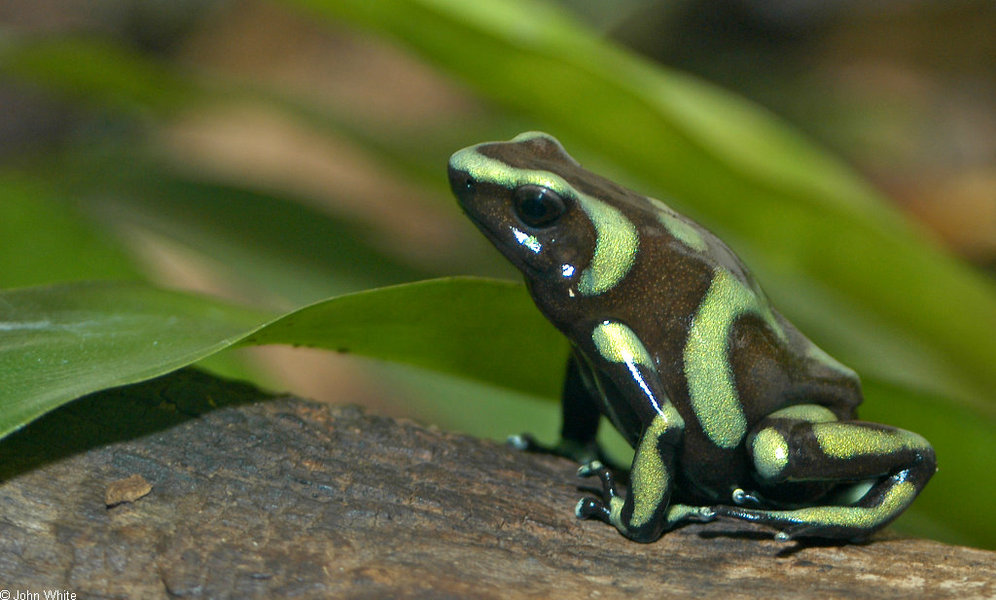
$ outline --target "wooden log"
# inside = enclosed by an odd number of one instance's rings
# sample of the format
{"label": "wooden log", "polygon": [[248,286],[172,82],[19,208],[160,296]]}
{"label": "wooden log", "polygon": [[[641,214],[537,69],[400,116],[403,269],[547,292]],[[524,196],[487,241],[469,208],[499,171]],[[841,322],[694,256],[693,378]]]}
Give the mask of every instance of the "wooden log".
{"label": "wooden log", "polygon": [[187,370],[154,381],[84,398],[34,423],[0,443],[0,587],[12,594],[62,590],[83,598],[149,598],[178,596],[194,598],[703,598],[991,598],[996,596],[996,553],[886,534],[862,545],[777,543],[768,531],[736,521],[689,525],[647,545],[630,542],[604,523],[575,520],[572,507],[580,495],[574,464],[562,459],[520,453],[495,443],[365,413],[359,409],[324,406],[291,397],[271,398],[253,388]]}

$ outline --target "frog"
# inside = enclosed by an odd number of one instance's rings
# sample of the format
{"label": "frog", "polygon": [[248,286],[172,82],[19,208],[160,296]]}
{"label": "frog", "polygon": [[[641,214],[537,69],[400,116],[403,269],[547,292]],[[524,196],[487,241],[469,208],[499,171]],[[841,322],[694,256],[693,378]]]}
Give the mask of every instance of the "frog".
{"label": "frog", "polygon": [[[890,523],[912,503],[936,470],[936,452],[923,436],[893,426],[857,420],[856,410],[863,399],[859,376],[808,339],[774,307],[742,260],[716,235],[659,199],[645,196],[583,168],[552,135],[528,131],[509,140],[476,144],[453,153],[447,166],[450,185],[462,212],[519,272],[537,309],[568,339],[570,350],[561,396],[560,442],[546,447],[527,434],[511,438],[518,448],[570,457],[580,464],[577,475],[594,480],[598,494],[581,497],[574,510],[578,518],[604,521],[635,542],[652,542],[678,527],[722,519],[753,522],[770,529],[780,541],[811,538],[860,542]],[[595,439],[603,416],[634,449],[628,475],[613,465]]]}

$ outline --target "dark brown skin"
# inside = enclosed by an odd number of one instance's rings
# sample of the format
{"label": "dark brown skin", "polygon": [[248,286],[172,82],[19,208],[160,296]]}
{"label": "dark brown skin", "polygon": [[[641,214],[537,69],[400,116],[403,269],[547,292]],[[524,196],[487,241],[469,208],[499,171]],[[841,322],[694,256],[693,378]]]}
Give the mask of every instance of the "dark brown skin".
{"label": "dark brown skin", "polygon": [[[545,248],[555,249],[548,257],[529,256],[532,261],[524,264],[518,253],[504,253],[524,271],[531,295],[540,311],[569,338],[584,356],[598,356],[589,333],[597,323],[607,319],[628,324],[654,357],[662,387],[687,424],[678,461],[689,486],[683,486],[682,498],[689,502],[708,503],[726,499],[730,480],[754,487],[742,447],[726,450],[716,447],[705,435],[690,406],[682,356],[689,325],[709,287],[717,265],[727,269],[747,285],[757,289],[757,285],[739,258],[717,236],[688,220],[708,242],[708,253],[691,252],[671,235],[655,216],[657,209],[645,198],[579,166],[560,146],[539,138],[520,144],[496,144],[479,147],[481,153],[523,170],[553,170],[581,193],[607,200],[637,227],[641,246],[633,268],[617,286],[595,297],[571,296],[578,279],[561,277],[560,264],[576,262],[578,275],[589,264],[591,255],[576,250],[595,248],[597,232],[578,205],[570,206],[558,225],[537,235]],[[777,315],[789,339],[784,343],[758,318],[748,314],[737,320],[731,333],[731,364],[750,428],[780,406],[814,401],[830,409],[842,420],[852,418],[862,399],[858,381],[805,357],[805,338],[787,320]],[[506,209],[512,205],[510,190],[499,186],[484,186],[463,205],[474,222],[517,223],[516,217]],[[641,398],[625,398],[632,415],[632,429],[622,432],[633,444],[654,417],[653,408]],[[476,198],[486,199],[480,209],[487,214],[478,220],[470,207]],[[516,246],[506,241],[499,248]]]}

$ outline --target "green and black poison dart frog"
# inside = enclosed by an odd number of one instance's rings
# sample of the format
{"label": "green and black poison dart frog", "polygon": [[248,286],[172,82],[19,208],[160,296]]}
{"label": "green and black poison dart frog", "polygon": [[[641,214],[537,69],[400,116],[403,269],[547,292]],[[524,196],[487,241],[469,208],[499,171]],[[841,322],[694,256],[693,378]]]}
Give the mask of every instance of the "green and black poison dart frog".
{"label": "green and black poison dart frog", "polygon": [[[584,497],[576,506],[577,517],[603,520],[634,541],[651,542],[679,524],[728,517],[775,526],[778,540],[811,537],[860,539],[885,526],[909,506],[936,470],[935,451],[921,435],[885,425],[854,420],[862,397],[857,375],[814,345],[770,305],[752,275],[728,246],[704,228],[655,199],[642,196],[582,168],[552,136],[531,131],[509,141],[478,144],[456,152],[449,161],[449,180],[463,210],[499,251],[521,271],[538,309],[568,338],[573,348],[563,389],[561,443],[546,449],[527,436],[518,436],[520,447],[566,455],[581,462],[580,477],[597,476],[603,489],[602,498]],[[635,449],[628,493],[621,494],[594,438],[602,414],[607,417]]]}

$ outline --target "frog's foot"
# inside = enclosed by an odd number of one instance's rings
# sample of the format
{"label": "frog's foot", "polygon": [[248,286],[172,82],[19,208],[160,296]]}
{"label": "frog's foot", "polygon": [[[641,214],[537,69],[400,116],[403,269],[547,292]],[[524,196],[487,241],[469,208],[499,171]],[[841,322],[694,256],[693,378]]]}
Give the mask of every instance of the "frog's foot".
{"label": "frog's foot", "polygon": [[683,523],[694,522],[708,522],[714,520],[717,515],[715,508],[710,506],[701,506],[678,504],[673,504],[668,507],[667,518],[668,527],[670,528]]}
{"label": "frog's foot", "polygon": [[[601,481],[603,489],[602,498],[584,497],[576,504],[575,513],[578,518],[586,519],[593,518],[616,526],[623,533],[640,541],[652,541],[659,537],[660,531],[645,538],[634,537],[635,532],[622,520],[621,513],[625,503],[623,497],[618,493],[612,471],[598,461],[593,461],[579,468],[578,473],[580,477],[598,476]],[[717,515],[712,506],[698,506],[679,504],[668,505],[663,522],[663,527],[668,530],[684,523],[712,521]]]}
{"label": "frog's foot", "polygon": [[611,461],[596,442],[582,443],[563,438],[555,445],[546,445],[539,442],[529,433],[508,436],[506,441],[509,446],[521,451],[533,453],[548,454],[568,458],[582,465],[598,462],[616,472],[625,474],[625,470]]}
{"label": "frog's foot", "polygon": [[735,488],[731,494],[731,499],[735,505],[740,506],[760,507],[763,502],[760,496],[757,492],[748,491],[741,488]]}
{"label": "frog's foot", "polygon": [[719,505],[713,507],[717,516],[743,520],[770,526],[779,530],[774,537],[778,541],[786,542],[803,537],[814,537],[855,541],[862,540],[875,531],[881,521],[894,517],[890,508],[883,506],[872,507],[854,506],[817,506],[782,510],[751,508],[736,506]]}
{"label": "frog's foot", "polygon": [[541,444],[529,433],[520,433],[522,434],[509,435],[506,439],[506,444],[519,451],[550,454],[556,454],[552,447]]}
{"label": "frog's foot", "polygon": [[[803,523],[801,514],[793,514],[807,509],[789,510],[769,510],[750,508],[746,508],[739,506],[718,505],[713,508],[717,516],[753,522],[771,526],[779,529],[774,538],[778,541],[787,542],[799,537],[803,537],[807,534],[821,536],[821,534],[813,531],[812,524]],[[829,537],[824,533],[821,537]]]}
{"label": "frog's foot", "polygon": [[507,438],[507,444],[518,450],[531,453],[548,454],[568,458],[582,464],[588,463],[595,460],[599,460],[602,451],[597,444],[593,442],[585,444],[562,438],[556,445],[546,445],[539,442],[528,432],[516,435],[512,435]]}
{"label": "frog's foot", "polygon": [[578,470],[578,476],[584,478],[596,476],[601,480],[603,490],[602,499],[587,497],[581,498],[575,508],[575,513],[578,518],[587,519],[592,518],[615,525],[618,518],[613,521],[613,512],[617,512],[621,509],[623,500],[618,494],[612,471],[600,461],[593,460],[582,465]]}

